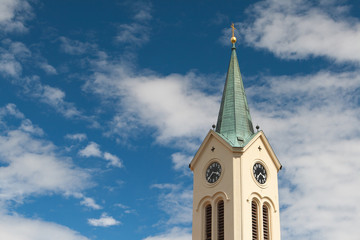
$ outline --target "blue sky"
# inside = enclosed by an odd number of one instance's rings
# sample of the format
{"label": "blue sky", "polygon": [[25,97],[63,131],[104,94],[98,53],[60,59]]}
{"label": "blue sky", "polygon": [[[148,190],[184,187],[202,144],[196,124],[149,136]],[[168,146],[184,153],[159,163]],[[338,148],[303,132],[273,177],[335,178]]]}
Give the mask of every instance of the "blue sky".
{"label": "blue sky", "polygon": [[0,0],[0,239],[39,240],[46,239],[81,240],[92,239],[191,240],[192,176],[188,164],[211,126],[216,120],[230,55],[231,22],[236,23],[237,53],[254,125],[258,124],[267,136],[284,168],[279,173],[282,239],[358,239],[360,220],[359,198],[360,142],[360,3],[356,1],[263,0],[259,1],[70,1]]}

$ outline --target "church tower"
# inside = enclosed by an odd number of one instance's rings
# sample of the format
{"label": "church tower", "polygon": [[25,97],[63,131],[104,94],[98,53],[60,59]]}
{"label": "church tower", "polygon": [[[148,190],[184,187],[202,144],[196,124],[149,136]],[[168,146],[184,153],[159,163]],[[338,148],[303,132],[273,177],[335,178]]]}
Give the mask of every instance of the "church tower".
{"label": "church tower", "polygon": [[281,169],[281,165],[263,132],[264,131],[254,131],[236,53],[234,30],[234,26],[232,25],[233,30],[231,56],[215,131],[210,130],[189,166],[193,173],[193,211],[192,240],[280,240],[280,225],[277,172]]}

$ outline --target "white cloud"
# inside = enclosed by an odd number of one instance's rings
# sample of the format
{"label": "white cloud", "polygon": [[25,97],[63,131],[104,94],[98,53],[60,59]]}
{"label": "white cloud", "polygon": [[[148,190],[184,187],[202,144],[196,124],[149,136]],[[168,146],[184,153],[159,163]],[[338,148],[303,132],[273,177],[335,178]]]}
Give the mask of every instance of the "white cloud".
{"label": "white cloud", "polygon": [[22,86],[25,88],[25,92],[30,96],[34,97],[38,99],[42,102],[50,106],[67,118],[82,118],[86,119],[86,117],[83,117],[79,110],[75,107],[73,103],[65,101],[65,93],[61,89],[52,87],[48,85],[43,85],[40,81],[38,77],[34,77],[30,78],[26,78],[26,80],[20,80],[19,83],[26,83]]}
{"label": "white cloud", "polygon": [[118,203],[114,205],[116,206],[123,209],[129,209],[130,207],[120,203]]}
{"label": "white cloud", "polygon": [[29,49],[22,43],[18,42],[13,42],[8,39],[4,39],[6,40],[1,41],[1,43],[3,47],[0,47],[0,72],[3,76],[17,78],[21,76],[22,72],[23,69],[21,64],[21,60],[31,55],[31,53]]}
{"label": "white cloud", "polygon": [[104,153],[100,150],[100,146],[96,143],[94,142],[90,142],[85,148],[79,151],[79,155],[85,157],[99,157],[109,161],[109,166],[119,167],[119,168],[123,167],[122,161],[116,156],[107,152],[104,152]]}
{"label": "white cloud", "polygon": [[56,69],[52,66],[45,62],[44,62],[40,64],[40,68],[44,70],[47,74],[53,75],[57,74],[57,73]]}
{"label": "white cloud", "polygon": [[165,223],[171,225],[178,224],[187,224],[191,223],[192,219],[192,190],[184,188],[182,185],[178,184],[179,185],[173,184],[155,184],[150,187],[155,188],[162,190],[162,191],[158,196],[158,203],[162,211],[168,214],[169,218]]}
{"label": "white cloud", "polygon": [[357,43],[360,38],[360,23],[359,19],[349,17],[350,6],[335,4],[334,1],[330,1],[286,0],[266,0],[255,3],[248,11],[249,18],[248,22],[240,24],[240,31],[243,38],[250,46],[266,49],[274,53],[277,57],[289,59],[301,59],[313,56],[321,56],[333,59],[338,62],[351,61],[356,62],[360,62],[360,45]]}
{"label": "white cloud", "polygon": [[219,96],[205,93],[199,86],[203,86],[203,82],[213,80],[210,76],[205,77],[190,73],[186,75],[173,74],[166,76],[160,76],[153,73],[137,73],[133,72],[120,63],[110,61],[105,58],[94,63],[95,73],[85,85],[85,89],[98,94],[105,99],[110,100],[118,111],[114,117],[109,133],[115,135],[126,138],[129,133],[133,135],[149,127],[156,130],[155,135],[157,142],[163,144],[181,147],[185,147],[194,151],[216,119],[218,110],[215,106],[219,106]]}
{"label": "white cloud", "polygon": [[137,3],[131,3],[135,6],[132,7],[137,10],[134,16],[134,22],[127,24],[120,24],[118,27],[118,33],[115,38],[117,42],[130,44],[131,45],[140,46],[148,42],[151,28],[150,27],[149,22],[152,18],[151,11],[151,5],[144,3],[139,4]]}
{"label": "white cloud", "polygon": [[80,142],[85,140],[86,138],[87,140],[87,135],[83,133],[79,133],[75,134],[67,134],[65,137],[65,138],[73,140],[80,141]]}
{"label": "white cloud", "polygon": [[96,49],[96,45],[91,43],[83,42],[76,40],[72,40],[68,38],[64,37],[60,37],[59,39],[61,43],[60,47],[62,51],[63,51],[68,54],[75,55],[79,55],[84,54],[95,49]]}
{"label": "white cloud", "polygon": [[140,2],[136,3],[132,3],[134,4],[133,8],[137,11],[136,12],[134,16],[134,19],[141,22],[142,21],[148,21],[152,19],[151,10],[152,12],[152,5],[148,2],[149,3],[143,2]]}
{"label": "white cloud", "polygon": [[88,157],[101,157],[102,155],[102,151],[101,153],[100,148],[98,144],[94,142],[90,142],[85,148],[79,151],[79,155],[81,156]]}
{"label": "white cloud", "polygon": [[104,159],[109,161],[109,165],[116,167],[120,167],[119,168],[123,167],[122,161],[116,156],[111,154],[107,152],[105,152],[103,158],[104,156]]}
{"label": "white cloud", "polygon": [[82,201],[81,200],[80,204],[93,209],[97,210],[103,208],[100,205],[96,204],[95,200],[91,198],[87,197],[84,197]]}
{"label": "white cloud", "polygon": [[22,67],[20,63],[10,54],[6,53],[1,53],[0,56],[0,73],[1,73],[6,76],[14,77],[18,77],[21,73],[22,71]]}
{"label": "white cloud", "polygon": [[[42,138],[43,132],[41,129],[33,125],[30,120],[24,119],[22,114],[16,109],[15,105],[9,105],[0,109],[0,126],[1,130],[0,139],[0,162],[4,164],[0,168],[0,202],[21,201],[28,195],[57,193],[62,194],[67,194],[80,191],[89,186],[89,181],[90,177],[87,172],[74,166],[70,158],[57,154],[57,147],[50,142]],[[7,123],[6,119],[7,115],[3,113],[7,113],[21,118],[17,120],[21,122],[20,127],[10,127]]]}
{"label": "white cloud", "polygon": [[103,213],[99,219],[93,219],[95,218],[88,219],[88,223],[93,226],[100,227],[106,227],[113,226],[121,224],[121,222],[117,220],[110,216],[109,216],[105,213]]}
{"label": "white cloud", "polygon": [[22,0],[0,0],[0,30],[4,32],[26,32],[27,28],[25,25],[25,21],[33,17],[32,9],[28,1]]}
{"label": "white cloud", "polygon": [[[22,62],[29,60],[32,54],[30,50],[21,42],[14,42],[8,39],[4,39],[1,43],[4,47],[0,47],[0,73],[12,83],[22,88],[24,94],[37,99],[42,102],[50,106],[67,118],[80,118],[91,121],[91,119],[81,115],[81,113],[72,103],[65,101],[66,93],[60,89],[42,83],[39,77],[35,75],[30,77],[22,77],[23,69]],[[40,62],[35,57],[35,64],[50,74],[56,74],[56,70],[42,59]],[[33,57],[30,61],[34,61]]]}
{"label": "white cloud", "polygon": [[124,205],[120,203],[116,203],[118,204],[115,204],[115,206],[120,208],[123,209],[124,209],[124,213],[129,214],[135,214],[136,212],[136,210],[135,209],[131,209],[129,206]]}
{"label": "white cloud", "polygon": [[255,103],[251,109],[254,120],[258,119],[260,125],[267,135],[284,167],[280,174],[280,195],[282,236],[286,239],[357,239],[360,233],[358,228],[360,211],[358,207],[359,191],[353,190],[358,188],[360,181],[357,174],[360,170],[360,164],[358,157],[360,153],[360,131],[358,127],[360,123],[360,100],[359,96],[360,76],[358,71],[337,73],[323,71],[316,74],[300,76],[290,76],[262,77],[265,84],[248,89],[247,93]]}
{"label": "white cloud", "polygon": [[182,171],[185,174],[189,175],[190,173],[190,171],[188,167],[193,157],[192,155],[186,155],[180,152],[178,152],[171,155],[173,166],[174,169],[178,171]]}
{"label": "white cloud", "polygon": [[10,39],[6,39],[2,41],[3,44],[8,47],[9,52],[13,54],[15,56],[21,59],[23,58],[30,57],[32,53],[31,52],[24,44],[20,42],[15,42],[10,40]]}
{"label": "white cloud", "polygon": [[43,130],[42,129],[38,127],[33,125],[31,121],[28,119],[24,119],[22,122],[20,128],[19,126],[19,130],[20,130],[27,133],[33,134],[35,136],[43,136],[44,134]]}
{"label": "white cloud", "polygon": [[16,118],[21,119],[25,118],[24,114],[20,112],[17,108],[15,104],[9,103],[11,104],[7,104],[5,107],[1,107],[0,110],[0,122],[2,122],[3,118],[5,118],[7,116],[12,116]]}
{"label": "white cloud", "polygon": [[83,236],[77,232],[66,227],[55,223],[47,222],[41,220],[37,220],[27,219],[23,217],[19,216],[4,215],[0,214],[0,239],[13,240],[46,240],[50,239],[73,240],[89,240],[84,236]]}
{"label": "white cloud", "polygon": [[192,239],[191,230],[187,228],[183,228],[175,227],[165,233],[154,236],[147,237],[144,239],[142,240],[190,240]]}
{"label": "white cloud", "polygon": [[132,23],[130,24],[120,24],[118,27],[118,33],[115,39],[119,42],[124,43],[129,43],[135,45],[142,45],[147,42],[149,41],[149,35],[150,31],[149,27],[143,25],[138,23]]}

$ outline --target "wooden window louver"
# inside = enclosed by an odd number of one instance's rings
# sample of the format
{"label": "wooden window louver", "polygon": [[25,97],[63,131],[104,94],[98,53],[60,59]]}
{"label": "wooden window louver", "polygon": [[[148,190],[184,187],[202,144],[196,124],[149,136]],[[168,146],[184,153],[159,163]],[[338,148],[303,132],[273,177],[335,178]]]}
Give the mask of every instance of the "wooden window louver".
{"label": "wooden window louver", "polygon": [[218,203],[218,215],[217,213],[218,219],[218,240],[224,240],[224,201],[222,200],[221,199]]}
{"label": "wooden window louver", "polygon": [[269,214],[268,207],[265,205],[263,205],[263,230],[264,240],[269,240]]}
{"label": "wooden window louver", "polygon": [[252,207],[251,211],[252,215],[252,240],[258,240],[258,210],[257,203],[254,201],[252,201]]}
{"label": "wooden window louver", "polygon": [[212,206],[210,204],[205,207],[205,240],[211,240],[212,230]]}

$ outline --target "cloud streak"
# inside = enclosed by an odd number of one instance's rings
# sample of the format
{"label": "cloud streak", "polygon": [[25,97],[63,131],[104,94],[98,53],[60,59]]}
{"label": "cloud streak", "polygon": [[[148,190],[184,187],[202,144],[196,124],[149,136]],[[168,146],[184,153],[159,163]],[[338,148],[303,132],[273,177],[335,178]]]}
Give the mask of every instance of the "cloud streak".
{"label": "cloud streak", "polygon": [[291,1],[281,0],[266,0],[254,4],[250,9],[247,9],[249,18],[247,22],[242,23],[238,23],[243,40],[249,45],[256,48],[265,49],[271,52],[279,58],[288,59],[305,59],[311,57],[325,57],[340,63],[343,62],[360,62],[360,46],[357,41],[360,37],[360,20],[348,17],[351,6],[337,4],[333,1],[319,1],[295,0]]}
{"label": "cloud streak", "polygon": [[[23,114],[17,110],[15,105],[10,104],[0,109],[0,126],[1,130],[0,139],[0,161],[3,165],[0,168],[0,201],[5,202],[15,201],[20,202],[26,197],[30,195],[55,193],[62,194],[69,194],[81,191],[89,186],[90,177],[86,170],[77,168],[70,159],[57,153],[57,147],[50,142],[42,138],[43,132],[41,129],[33,125],[29,119],[24,118]],[[7,118],[15,119],[20,122],[19,127],[14,127],[8,126]]]}
{"label": "cloud streak", "polygon": [[88,224],[89,224],[96,227],[106,227],[115,226],[121,224],[121,222],[117,220],[110,216],[109,216],[105,213],[103,213],[99,219],[93,219],[95,218],[88,219]]}
{"label": "cloud streak", "polygon": [[155,236],[151,236],[144,239],[142,240],[191,240],[192,238],[190,229],[184,228],[175,227],[166,232]]}
{"label": "cloud streak", "polygon": [[158,197],[160,198],[158,202],[161,210],[168,214],[169,218],[166,222],[166,224],[171,225],[183,224],[187,224],[191,223],[192,219],[192,190],[184,188],[181,184],[155,184],[150,187],[161,190],[161,192]]}
{"label": "cloud streak", "polygon": [[33,17],[33,12],[31,7],[28,1],[24,0],[1,0],[0,9],[0,31],[7,33],[15,32],[22,33],[27,31],[29,29],[25,26],[25,22]]}
{"label": "cloud streak", "polygon": [[[65,100],[66,96],[65,92],[60,89],[42,83],[40,77],[36,75],[28,76],[23,76],[23,65],[27,60],[35,61],[32,57],[32,53],[22,42],[16,42],[6,39],[1,42],[2,48],[0,44],[0,73],[4,78],[8,80],[13,84],[20,87],[25,95],[37,99],[41,102],[50,106],[65,117],[68,118],[79,118],[91,121],[90,118],[83,116],[81,112],[77,109],[73,103],[68,102]],[[56,74],[56,70],[51,66],[42,60],[35,59],[36,65],[50,74]]]}
{"label": "cloud streak", "polygon": [[149,127],[156,130],[154,134],[158,143],[166,145],[171,145],[175,143],[181,147],[185,146],[194,151],[204,136],[215,120],[218,110],[212,106],[219,106],[219,96],[215,96],[204,92],[204,89],[199,89],[199,85],[204,86],[205,77],[190,73],[186,75],[174,74],[166,76],[160,76],[154,73],[135,73],[121,63],[104,58],[93,62],[95,73],[87,82],[84,88],[100,96],[109,103],[114,104],[114,109],[118,109],[110,124],[110,129],[109,134],[117,136],[125,140],[129,133],[135,135]]}
{"label": "cloud streak", "polygon": [[123,44],[128,44],[131,46],[141,46],[148,42],[150,38],[150,32],[151,28],[149,22],[152,18],[151,12],[152,6],[149,4],[143,2],[141,3],[132,3],[133,7],[136,11],[133,18],[134,20],[133,22],[125,24],[118,24],[118,32],[115,38],[116,41]]}
{"label": "cloud streak", "polygon": [[66,227],[55,223],[47,222],[41,220],[37,220],[27,219],[23,217],[15,215],[14,216],[4,215],[0,214],[0,239],[22,240],[27,239],[31,239],[44,240],[51,239],[74,240],[88,240],[88,238],[75,231],[70,229]]}
{"label": "cloud streak", "polygon": [[103,152],[100,150],[100,146],[96,143],[94,142],[90,142],[85,148],[80,150],[79,153],[80,156],[87,157],[98,157],[108,161],[110,163],[107,165],[111,166],[118,167],[120,168],[123,167],[123,163],[122,163],[121,159],[114,155],[107,152]]}
{"label": "cloud streak", "polygon": [[97,49],[97,47],[95,44],[91,44],[86,42],[82,42],[77,40],[73,40],[63,36],[59,38],[60,43],[61,41],[60,48],[61,50],[66,53],[72,55],[81,55],[92,51]]}

